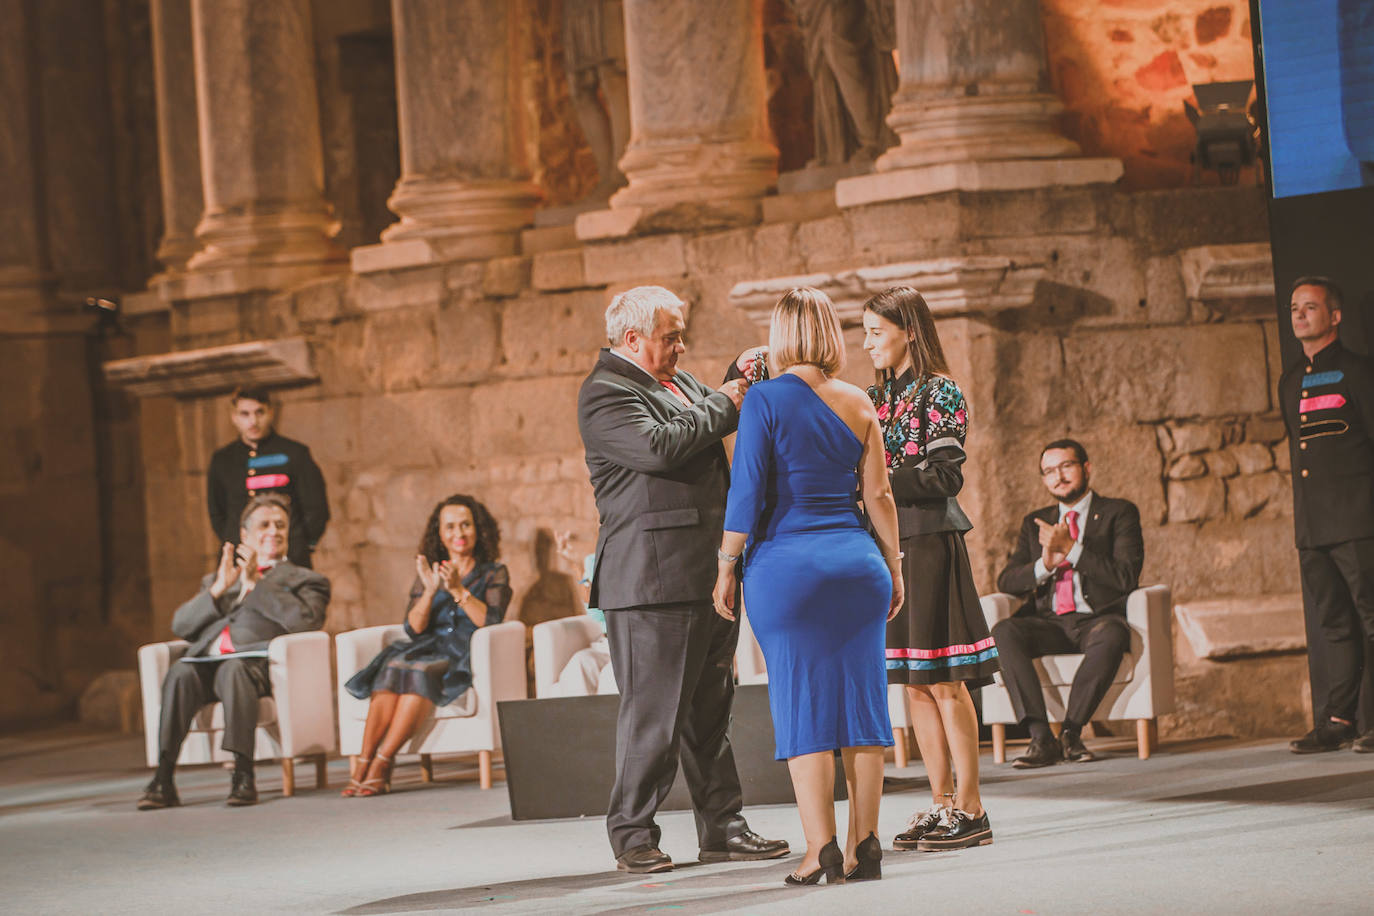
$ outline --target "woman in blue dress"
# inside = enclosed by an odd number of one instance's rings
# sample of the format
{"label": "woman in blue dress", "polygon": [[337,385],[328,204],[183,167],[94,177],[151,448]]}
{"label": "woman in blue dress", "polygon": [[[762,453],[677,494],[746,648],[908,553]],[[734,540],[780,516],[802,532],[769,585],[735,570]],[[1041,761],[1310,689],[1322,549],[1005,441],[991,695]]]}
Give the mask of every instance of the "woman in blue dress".
{"label": "woman in blue dress", "polygon": [[[791,289],[774,308],[769,341],[770,380],[752,385],[741,409],[714,599],[718,613],[734,620],[737,561],[748,545],[742,572],[744,602],[767,665],[777,759],[787,759],[808,848],[789,885],[880,876],[881,846],[875,835],[883,778],[883,748],[892,744],[884,663],[885,621],[900,608],[903,594],[895,505],[890,493],[877,413],[862,390],[833,378],[843,365],[844,343],[832,303],[817,289]],[[833,800],[834,750],[841,750],[849,797],[849,829],[844,853],[838,848]],[[860,493],[878,540],[868,531],[858,504]]]}
{"label": "woman in blue dress", "polygon": [[500,535],[498,526],[484,505],[470,495],[456,494],[438,503],[430,514],[415,562],[417,572],[404,622],[407,638],[391,643],[344,685],[352,696],[370,701],[361,750],[344,797],[366,797],[389,792],[393,757],[435,705],[449,705],[471,687],[470,640],[477,628],[502,621],[511,597],[508,571],[498,560]]}

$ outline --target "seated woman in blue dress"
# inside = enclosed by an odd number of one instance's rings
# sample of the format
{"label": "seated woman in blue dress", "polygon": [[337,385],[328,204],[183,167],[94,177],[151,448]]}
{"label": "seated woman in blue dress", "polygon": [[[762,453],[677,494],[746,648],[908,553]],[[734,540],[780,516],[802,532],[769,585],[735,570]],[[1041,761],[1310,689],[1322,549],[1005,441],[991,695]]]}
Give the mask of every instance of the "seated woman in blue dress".
{"label": "seated woman in blue dress", "polygon": [[[737,562],[747,546],[742,575],[744,603],[767,665],[777,759],[787,759],[806,839],[806,853],[788,885],[880,877],[881,846],[875,836],[883,778],[883,747],[892,745],[885,662],[886,620],[900,609],[904,594],[896,508],[891,492],[877,412],[863,391],[834,377],[843,366],[844,344],[834,307],[821,291],[803,287],[789,291],[773,310],[767,366],[774,378],[750,386],[740,413],[714,599],[717,613],[734,620]],[[837,843],[833,794],[835,750],[841,751],[850,800],[847,842],[842,852]],[[866,530],[865,510],[877,537]]]}
{"label": "seated woman in blue dress", "polygon": [[500,530],[485,505],[469,495],[455,494],[436,505],[428,520],[416,559],[417,581],[412,585],[404,626],[407,637],[389,645],[344,685],[354,697],[370,700],[362,747],[344,797],[365,797],[389,792],[393,757],[435,705],[449,705],[471,687],[470,640],[477,628],[503,621],[512,594],[506,567],[499,562]]}

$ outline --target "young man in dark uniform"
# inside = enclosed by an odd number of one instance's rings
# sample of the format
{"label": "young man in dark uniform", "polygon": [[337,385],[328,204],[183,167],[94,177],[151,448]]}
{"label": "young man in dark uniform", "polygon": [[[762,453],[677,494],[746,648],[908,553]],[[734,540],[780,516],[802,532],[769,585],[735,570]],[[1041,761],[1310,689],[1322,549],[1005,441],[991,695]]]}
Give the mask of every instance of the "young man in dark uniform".
{"label": "young man in dark uniform", "polygon": [[311,553],[324,532],[330,515],[323,477],[307,446],[277,434],[273,429],[274,411],[267,390],[255,388],[238,388],[231,397],[231,419],[240,437],[213,454],[207,476],[207,498],[210,522],[220,541],[238,544],[240,515],[252,496],[269,493],[288,496],[290,505],[290,530],[287,556],[294,565],[311,568]]}
{"label": "young man in dark uniform", "polygon": [[1312,731],[1291,743],[1292,752],[1303,754],[1337,750],[1353,744],[1359,752],[1374,752],[1374,731],[1356,738],[1356,716],[1367,647],[1374,636],[1374,438],[1374,371],[1366,360],[1344,349],[1338,339],[1342,300],[1341,289],[1324,277],[1302,277],[1294,283],[1290,298],[1292,328],[1303,349],[1303,358],[1284,373],[1279,384],[1279,400],[1287,429],[1291,456],[1296,542],[1298,546],[1305,612],[1309,619],[1309,664],[1313,681],[1326,680],[1328,691]]}

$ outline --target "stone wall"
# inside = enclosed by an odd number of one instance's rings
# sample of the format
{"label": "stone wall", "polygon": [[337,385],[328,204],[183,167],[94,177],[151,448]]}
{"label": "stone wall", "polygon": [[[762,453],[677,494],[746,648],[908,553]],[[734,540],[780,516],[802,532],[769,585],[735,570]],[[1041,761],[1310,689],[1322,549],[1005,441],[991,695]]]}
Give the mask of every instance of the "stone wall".
{"label": "stone wall", "polygon": [[[824,218],[713,232],[669,234],[542,251],[519,257],[319,281],[286,293],[175,304],[170,329],[173,349],[303,333],[311,343],[321,383],[283,393],[281,430],[310,444],[326,475],[334,519],[315,559],[335,583],[329,630],[395,621],[401,613],[421,525],[434,501],[453,491],[470,491],[488,503],[503,526],[504,554],[514,577],[517,613],[529,623],[576,610],[572,579],[551,554],[552,532],[571,530],[579,553],[595,542],[596,519],[575,423],[575,391],[602,341],[602,312],[610,295],[633,284],[660,281],[690,301],[685,367],[714,381],[735,354],[765,337],[727,298],[735,282],[969,253],[998,254],[1049,265],[1030,305],[1017,311],[941,318],[941,333],[974,412],[964,504],[977,525],[968,537],[978,582],[990,591],[1025,512],[1047,502],[1035,469],[1040,444],[1061,434],[1081,438],[1092,455],[1098,489],[1134,500],[1142,510],[1147,547],[1144,582],[1169,582],[1177,600],[1292,591],[1296,576],[1282,432],[1273,409],[1275,320],[1262,308],[1218,310],[1186,298],[1178,253],[1193,246],[1264,239],[1264,198],[1253,190],[1126,193],[1102,188],[944,196],[857,208]],[[232,436],[223,398],[183,401],[145,422],[144,442],[174,438],[175,466],[163,468],[156,523],[150,531],[157,629],[212,561],[213,542],[203,515],[203,473],[211,449]],[[1300,666],[1292,659],[1219,663],[1193,660],[1179,643],[1181,713],[1165,723],[1164,736],[1297,729],[1302,713]],[[1281,672],[1262,718],[1246,680],[1271,669]],[[865,385],[872,375],[852,328],[846,378]],[[1232,708],[1211,698],[1217,693],[1247,697]]]}

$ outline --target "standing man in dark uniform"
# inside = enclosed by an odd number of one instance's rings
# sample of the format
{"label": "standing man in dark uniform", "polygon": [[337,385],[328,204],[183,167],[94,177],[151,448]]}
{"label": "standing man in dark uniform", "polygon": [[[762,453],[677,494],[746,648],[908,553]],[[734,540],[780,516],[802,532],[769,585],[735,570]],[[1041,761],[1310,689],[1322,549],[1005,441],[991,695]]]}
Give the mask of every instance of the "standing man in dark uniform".
{"label": "standing man in dark uniform", "polygon": [[604,611],[612,665],[620,693],[616,740],[616,774],[606,824],[619,871],[650,873],[673,869],[673,861],[659,846],[661,831],[654,819],[682,765],[696,817],[701,862],[772,859],[788,854],[787,842],[766,839],[751,831],[742,814],[742,790],[728,734],[734,690],[732,664],[739,624],[716,615],[711,598],[730,476],[722,439],[734,431],[747,382],[730,381],[713,391],[677,367],[685,326],[681,300],[666,288],[638,287],[616,296],[606,311],[608,343],[579,391],[578,420],[600,523],[589,602]]}
{"label": "standing man in dark uniform", "polygon": [[207,500],[211,525],[220,541],[238,544],[240,515],[252,496],[271,493],[288,497],[290,506],[290,525],[287,557],[297,566],[311,568],[311,554],[323,534],[330,516],[324,480],[306,445],[276,434],[273,427],[275,413],[267,390],[247,387],[236,390],[231,397],[231,419],[240,437],[214,453],[207,475]]}
{"label": "standing man in dark uniform", "polygon": [[1291,456],[1296,542],[1299,552],[1305,614],[1316,626],[1309,626],[1309,669],[1315,682],[1323,673],[1329,690],[1312,732],[1290,743],[1293,752],[1303,754],[1337,750],[1352,744],[1358,752],[1374,752],[1374,731],[1356,738],[1356,716],[1367,648],[1374,635],[1374,438],[1374,371],[1366,360],[1344,349],[1337,337],[1343,299],[1340,288],[1325,277],[1302,277],[1294,283],[1290,298],[1292,328],[1303,349],[1303,358],[1282,375],[1278,395],[1287,430]]}

